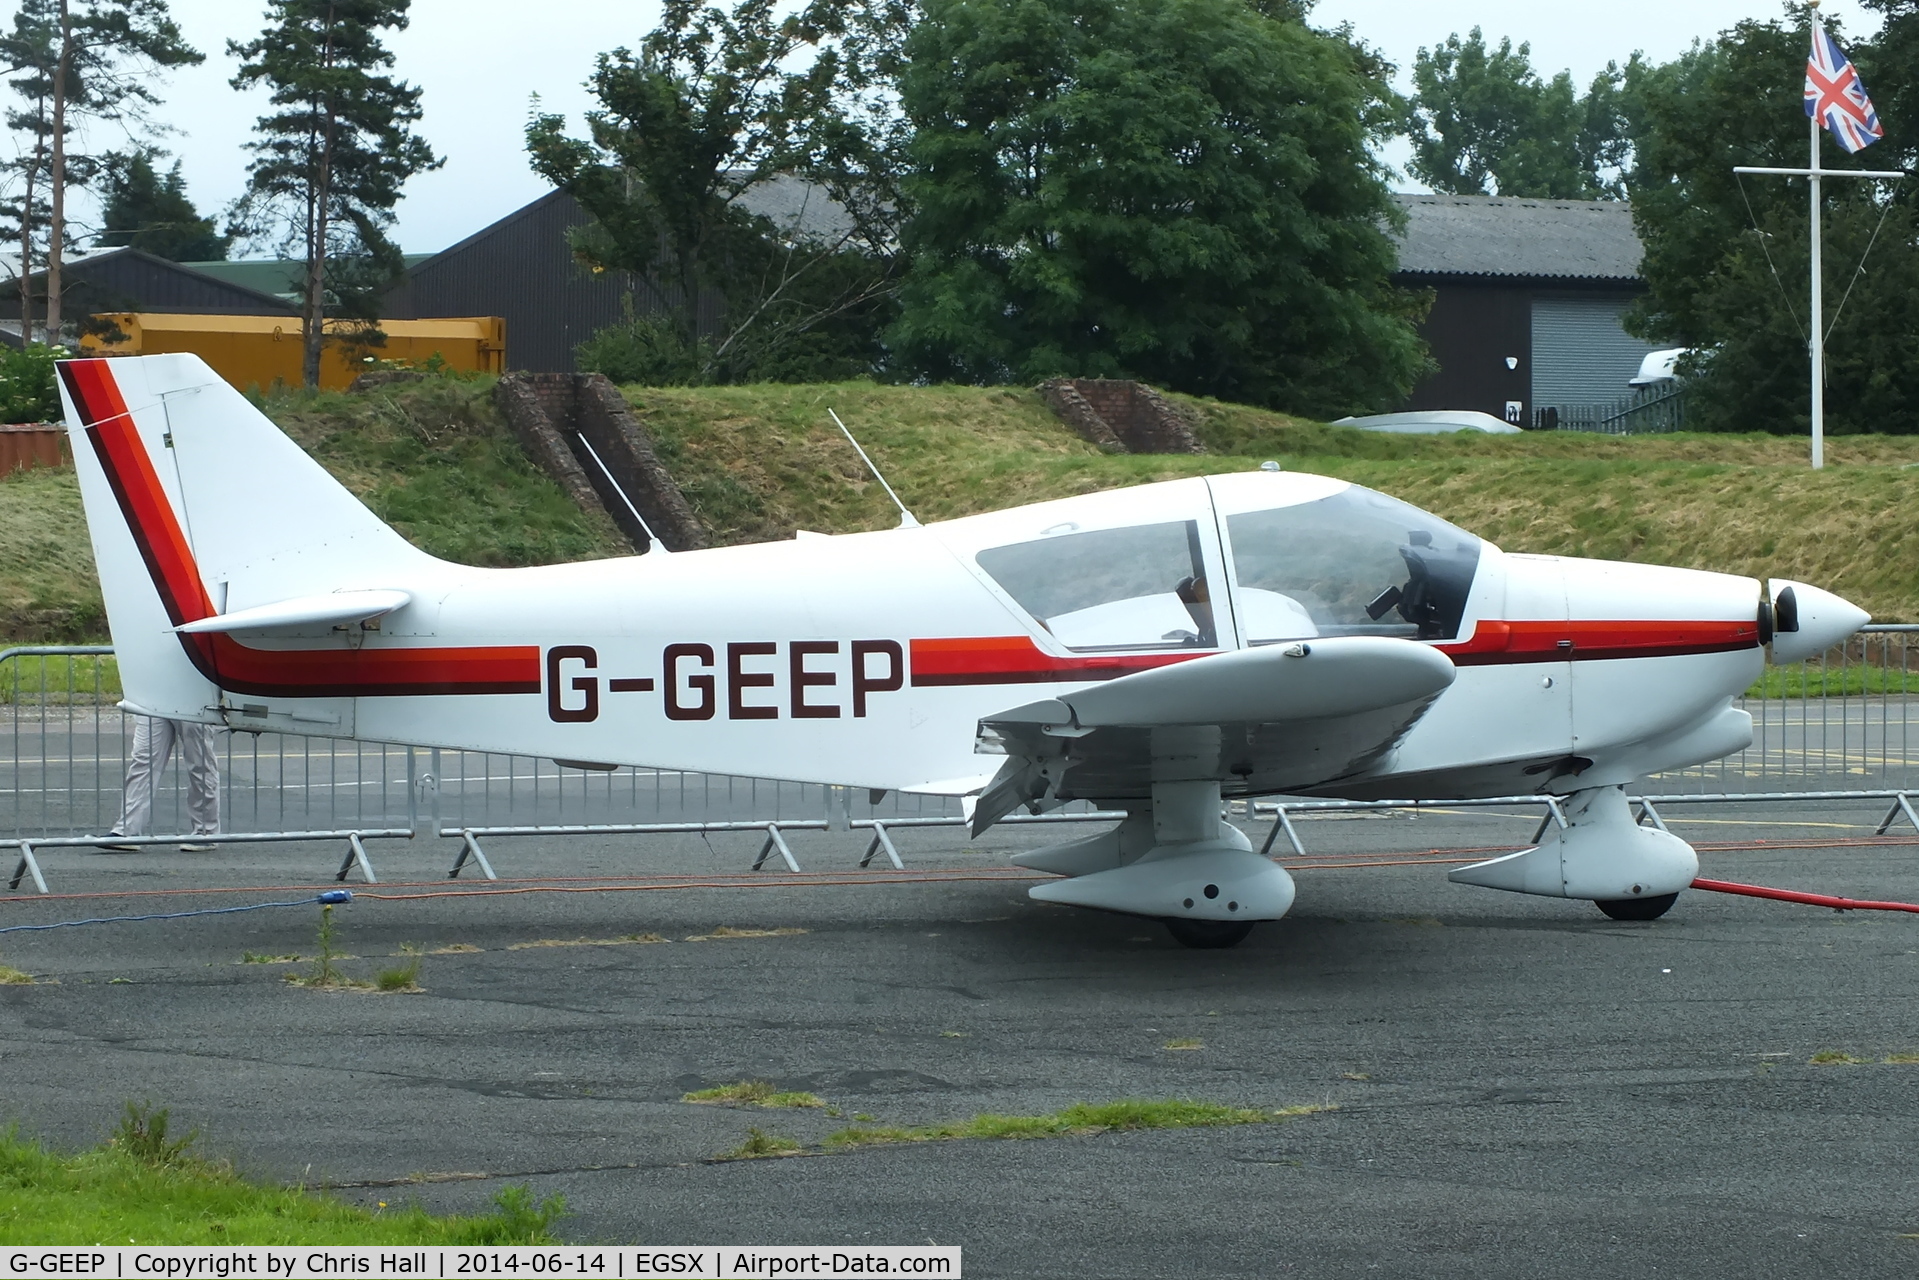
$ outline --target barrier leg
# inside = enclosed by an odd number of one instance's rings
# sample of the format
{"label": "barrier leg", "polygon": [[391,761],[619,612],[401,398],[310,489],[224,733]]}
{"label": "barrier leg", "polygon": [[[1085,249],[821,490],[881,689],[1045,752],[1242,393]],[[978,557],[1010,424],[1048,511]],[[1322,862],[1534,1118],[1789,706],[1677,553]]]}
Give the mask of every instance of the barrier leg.
{"label": "barrier leg", "polygon": [[378,881],[368,858],[363,844],[358,833],[354,832],[348,835],[349,849],[336,876],[336,881],[343,881],[357,863],[366,883],[377,885]]}
{"label": "barrier leg", "polygon": [[1906,793],[1901,792],[1885,818],[1877,827],[1875,835],[1886,835],[1893,823],[1903,814],[1916,831],[1919,831],[1919,815],[1915,811]]}
{"label": "barrier leg", "polygon": [[1285,805],[1277,805],[1275,820],[1258,855],[1267,858],[1279,834],[1283,829],[1297,855],[1304,856],[1306,852]]}
{"label": "barrier leg", "polygon": [[19,844],[20,858],[9,885],[10,889],[17,890],[23,877],[30,874],[37,891],[44,895],[50,892],[38,864],[30,842],[23,840]]}
{"label": "barrier leg", "polygon": [[752,869],[756,871],[761,870],[771,853],[777,849],[790,871],[796,872],[800,871],[797,862],[785,841],[777,823],[770,823],[766,825],[767,837],[760,850]]}
{"label": "barrier leg", "polygon": [[866,850],[865,855],[859,864],[861,868],[867,868],[878,851],[884,850],[894,869],[904,870],[903,863],[887,831],[883,822],[875,821],[873,829],[874,835]]}
{"label": "barrier leg", "polygon": [[475,863],[487,880],[497,880],[498,878],[474,836],[469,832],[462,832],[463,844],[449,873],[449,878],[457,878],[469,860]]}
{"label": "barrier leg", "polygon": [[1642,798],[1638,802],[1641,811],[1637,821],[1637,825],[1643,825],[1645,821],[1649,819],[1655,828],[1660,831],[1669,833],[1669,829],[1651,802]]}

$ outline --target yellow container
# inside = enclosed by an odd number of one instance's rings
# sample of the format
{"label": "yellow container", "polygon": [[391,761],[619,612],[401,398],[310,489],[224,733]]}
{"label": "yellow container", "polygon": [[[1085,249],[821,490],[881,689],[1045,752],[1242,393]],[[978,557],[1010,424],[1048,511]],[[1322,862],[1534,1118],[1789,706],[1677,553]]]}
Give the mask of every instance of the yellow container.
{"label": "yellow container", "polygon": [[[298,317],[143,313],[101,313],[89,327],[104,332],[82,334],[81,351],[90,356],[145,355],[167,353],[195,353],[233,386],[269,388],[276,382],[295,387],[302,384],[302,327]],[[504,373],[506,324],[501,316],[385,321],[378,324],[385,343],[376,347],[357,340],[355,324],[328,320],[320,368],[320,385],[327,389],[343,389],[372,365],[367,360],[425,362],[437,354],[449,370]]]}

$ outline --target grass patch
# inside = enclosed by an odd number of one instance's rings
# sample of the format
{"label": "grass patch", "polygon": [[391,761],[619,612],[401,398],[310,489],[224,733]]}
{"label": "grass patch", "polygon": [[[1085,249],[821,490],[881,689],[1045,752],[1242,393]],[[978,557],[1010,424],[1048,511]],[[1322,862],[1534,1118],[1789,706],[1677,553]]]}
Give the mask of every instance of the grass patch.
{"label": "grass patch", "polygon": [[801,1154],[802,1148],[799,1143],[783,1136],[765,1133],[757,1128],[750,1128],[748,1138],[738,1148],[714,1158],[721,1161],[773,1158]]}
{"label": "grass patch", "polygon": [[405,964],[381,969],[376,976],[373,984],[379,991],[391,994],[411,994],[424,991],[417,982],[423,953],[416,948],[411,950],[403,948],[403,952],[408,958]]}
{"label": "grass patch", "polygon": [[1882,1059],[1883,1064],[1894,1065],[1908,1065],[1919,1064],[1919,1053],[1897,1053],[1888,1055]]}
{"label": "grass patch", "polygon": [[[508,951],[518,950],[563,947],[603,947],[629,945],[642,945],[668,942],[667,938],[656,933],[645,933],[598,939],[584,937],[573,939],[544,939],[508,945]],[[469,946],[465,950],[479,950]]]}
{"label": "grass patch", "polygon": [[494,1198],[494,1212],[478,1216],[435,1217],[416,1206],[370,1211],[302,1189],[265,1185],[239,1177],[230,1166],[196,1156],[191,1149],[198,1135],[170,1133],[167,1110],[129,1104],[112,1138],[99,1148],[72,1154],[58,1153],[11,1130],[0,1135],[0,1245],[75,1245],[102,1241],[202,1245],[463,1244],[492,1245],[553,1243],[551,1227],[565,1212],[561,1197],[537,1201],[526,1187],[507,1187]]}
{"label": "grass patch", "polygon": [[[0,665],[0,705],[43,706],[111,706],[123,696],[116,659],[110,655],[30,655],[16,655]],[[0,490],[0,501],[4,501],[4,492]]]}
{"label": "grass patch", "polygon": [[1823,1050],[1813,1054],[1809,1060],[1810,1065],[1854,1065],[1863,1063],[1867,1060],[1837,1050]]}
{"label": "grass patch", "polygon": [[813,1093],[801,1091],[778,1091],[771,1083],[764,1081],[742,1081],[736,1083],[685,1093],[682,1102],[711,1105],[748,1105],[772,1109],[795,1108],[825,1108],[825,1102]]}
{"label": "grass patch", "polygon": [[1167,1051],[1195,1051],[1203,1049],[1203,1041],[1197,1038],[1186,1037],[1170,1039],[1163,1044],[1162,1048]]}
{"label": "grass patch", "polygon": [[787,927],[770,929],[738,928],[721,926],[706,934],[690,936],[684,940],[691,942],[696,941],[796,936],[805,934],[809,931],[803,928]]}
{"label": "grass patch", "polygon": [[30,974],[13,967],[0,965],[0,986],[13,985],[33,985],[35,980]]}
{"label": "grass patch", "polygon": [[1077,1104],[1050,1115],[1031,1116],[979,1115],[967,1120],[922,1127],[851,1127],[827,1136],[823,1144],[828,1151],[866,1146],[973,1139],[1023,1139],[1089,1135],[1107,1132],[1230,1126],[1272,1123],[1337,1109],[1330,1105],[1291,1107],[1268,1111],[1181,1100],[1124,1100],[1103,1104]]}
{"label": "grass patch", "polygon": [[243,953],[240,964],[273,965],[306,962],[310,959],[297,953],[275,954],[264,954],[247,951]]}

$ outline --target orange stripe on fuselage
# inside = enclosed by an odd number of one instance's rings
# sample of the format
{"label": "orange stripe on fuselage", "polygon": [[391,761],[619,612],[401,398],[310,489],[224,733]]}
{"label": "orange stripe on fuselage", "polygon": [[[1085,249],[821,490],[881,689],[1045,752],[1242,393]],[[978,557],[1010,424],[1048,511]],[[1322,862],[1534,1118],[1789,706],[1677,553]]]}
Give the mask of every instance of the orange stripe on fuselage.
{"label": "orange stripe on fuselage", "polygon": [[[178,636],[190,660],[208,679],[227,691],[265,696],[333,697],[508,693],[538,693],[542,687],[538,646],[431,648],[263,649],[247,647],[223,633]],[[188,542],[105,360],[62,361],[60,371],[170,620],[175,627],[214,615]]]}

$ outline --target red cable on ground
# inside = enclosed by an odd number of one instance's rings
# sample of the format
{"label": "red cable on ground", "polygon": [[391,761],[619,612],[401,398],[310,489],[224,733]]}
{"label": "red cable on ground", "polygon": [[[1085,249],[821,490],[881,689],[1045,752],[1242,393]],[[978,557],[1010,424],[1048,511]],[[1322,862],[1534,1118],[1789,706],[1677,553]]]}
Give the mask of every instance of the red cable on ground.
{"label": "red cable on ground", "polygon": [[1692,882],[1691,887],[1697,889],[1825,907],[1840,911],[1855,910],[1892,911],[1919,914],[1919,904],[1884,901],[1861,900],[1732,882],[1698,878]]}

